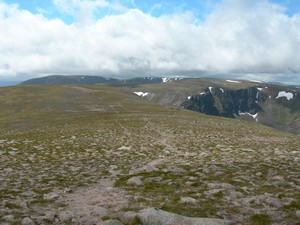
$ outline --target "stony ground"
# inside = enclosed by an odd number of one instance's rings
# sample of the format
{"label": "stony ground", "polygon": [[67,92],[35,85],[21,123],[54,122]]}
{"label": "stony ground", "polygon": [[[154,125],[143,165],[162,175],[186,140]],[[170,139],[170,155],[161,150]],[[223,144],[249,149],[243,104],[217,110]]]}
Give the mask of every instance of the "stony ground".
{"label": "stony ground", "polygon": [[183,110],[161,109],[154,112],[140,111],[122,112],[123,106],[115,104],[111,113],[94,112],[84,117],[56,122],[49,121],[41,126],[34,126],[30,129],[10,129],[0,130],[0,224],[98,224],[104,220],[117,218],[126,224],[126,215],[148,207],[154,207],[187,216],[229,219],[239,224],[299,224],[300,218],[300,136],[280,132],[260,125],[228,119],[207,116]]}

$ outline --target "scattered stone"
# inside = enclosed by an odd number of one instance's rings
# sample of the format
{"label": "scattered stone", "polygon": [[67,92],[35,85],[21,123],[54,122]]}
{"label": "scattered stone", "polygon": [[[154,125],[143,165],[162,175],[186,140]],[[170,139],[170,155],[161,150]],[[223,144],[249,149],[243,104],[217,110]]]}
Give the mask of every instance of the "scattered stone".
{"label": "scattered stone", "polygon": [[7,221],[8,222],[13,222],[15,219],[16,218],[12,215],[5,215],[7,216],[3,216],[3,220]]}
{"label": "scattered stone", "polygon": [[143,183],[139,177],[133,177],[129,179],[128,179],[126,183],[128,185],[139,186],[143,186]]}
{"label": "scattered stone", "polygon": [[41,224],[45,221],[49,222],[53,222],[55,218],[56,214],[53,212],[49,212],[47,213],[45,214],[47,215],[37,217],[36,220],[39,224]]}
{"label": "scattered stone", "polygon": [[24,225],[35,225],[35,223],[30,217],[26,217],[22,219],[21,224]]}

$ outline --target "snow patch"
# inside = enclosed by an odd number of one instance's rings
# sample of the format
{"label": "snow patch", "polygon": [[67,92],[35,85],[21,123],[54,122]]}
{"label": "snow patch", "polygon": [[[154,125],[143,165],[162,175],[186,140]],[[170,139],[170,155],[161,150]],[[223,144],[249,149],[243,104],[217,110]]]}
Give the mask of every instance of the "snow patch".
{"label": "snow patch", "polygon": [[224,89],[220,88],[220,89],[222,92],[223,93],[224,93]]}
{"label": "snow patch", "polygon": [[204,95],[208,93],[205,92],[201,92],[200,95]]}
{"label": "snow patch", "polygon": [[210,92],[212,93],[212,91],[213,87],[208,87]]}
{"label": "snow patch", "polygon": [[249,81],[257,83],[264,83],[262,81],[258,80],[249,80]]}
{"label": "snow patch", "polygon": [[226,82],[235,83],[242,83],[240,81],[230,80],[226,80]]}
{"label": "snow patch", "polygon": [[258,88],[257,86],[257,90],[262,91],[264,89],[262,88]]}
{"label": "snow patch", "polygon": [[258,117],[257,119],[258,113],[254,114],[250,114],[249,112],[244,112],[246,113],[239,112],[240,117],[242,115],[246,115],[251,116],[254,120],[255,118],[256,123],[258,121]]}
{"label": "snow patch", "polygon": [[191,96],[188,96],[188,100],[192,99],[191,98]]}
{"label": "snow patch", "polygon": [[293,99],[294,95],[293,97],[293,93],[290,92],[280,91],[277,96],[276,99],[280,98],[281,97],[286,97],[287,99],[288,100]]}
{"label": "snow patch", "polygon": [[134,92],[135,94],[141,97],[145,97],[150,93],[146,92]]}
{"label": "snow patch", "polygon": [[165,83],[171,80],[171,78],[162,78],[162,81]]}

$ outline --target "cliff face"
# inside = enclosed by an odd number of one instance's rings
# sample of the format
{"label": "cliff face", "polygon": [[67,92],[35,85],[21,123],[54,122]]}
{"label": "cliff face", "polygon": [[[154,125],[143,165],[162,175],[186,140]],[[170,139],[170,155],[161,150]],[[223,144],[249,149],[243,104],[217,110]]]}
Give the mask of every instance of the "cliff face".
{"label": "cliff face", "polygon": [[204,113],[210,115],[222,116],[227,117],[234,118],[241,114],[246,113],[253,115],[261,111],[263,111],[259,104],[267,100],[268,96],[255,87],[248,88],[244,89],[234,90],[220,88],[216,88],[208,87],[205,92],[198,95],[191,95],[187,101],[183,102],[182,107],[186,109]]}

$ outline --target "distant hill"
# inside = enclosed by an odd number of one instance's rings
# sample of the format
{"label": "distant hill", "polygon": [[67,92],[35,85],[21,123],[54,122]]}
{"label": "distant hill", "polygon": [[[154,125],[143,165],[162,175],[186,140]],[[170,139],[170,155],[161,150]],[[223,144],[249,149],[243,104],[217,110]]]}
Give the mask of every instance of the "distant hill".
{"label": "distant hill", "polygon": [[111,85],[120,87],[125,86],[132,86],[144,84],[155,84],[167,82],[174,80],[178,80],[182,78],[173,78],[151,77],[138,77],[126,79],[124,79],[106,78],[101,76],[81,75],[51,75],[49,76],[48,76],[37,78],[30,79],[22,82],[21,84],[111,84]]}
{"label": "distant hill", "polygon": [[275,84],[265,83],[258,81],[236,80],[231,80],[204,78],[184,78],[139,77],[128,79],[124,79],[106,78],[98,76],[83,76],[75,75],[71,76],[54,75],[45,77],[32,79],[23,82],[22,84],[102,84],[125,89],[140,96],[145,100],[175,108],[186,109],[210,115],[234,118],[259,123],[276,128],[280,130],[300,134],[300,89],[294,86],[289,86],[281,84]]}
{"label": "distant hill", "polygon": [[145,99],[154,102],[176,108],[182,108],[199,112],[211,115],[240,119],[259,123],[276,128],[280,130],[300,134],[300,89],[295,87],[291,87],[283,85],[277,85],[259,82],[240,80],[208,79],[206,78],[201,78],[197,79],[186,79],[151,85],[140,85],[132,89]]}
{"label": "distant hill", "polygon": [[111,78],[106,78],[99,76],[95,76],[75,75],[69,76],[61,75],[53,75],[49,76],[30,79],[23,82],[20,84],[105,84],[112,83],[118,81],[117,79]]}

